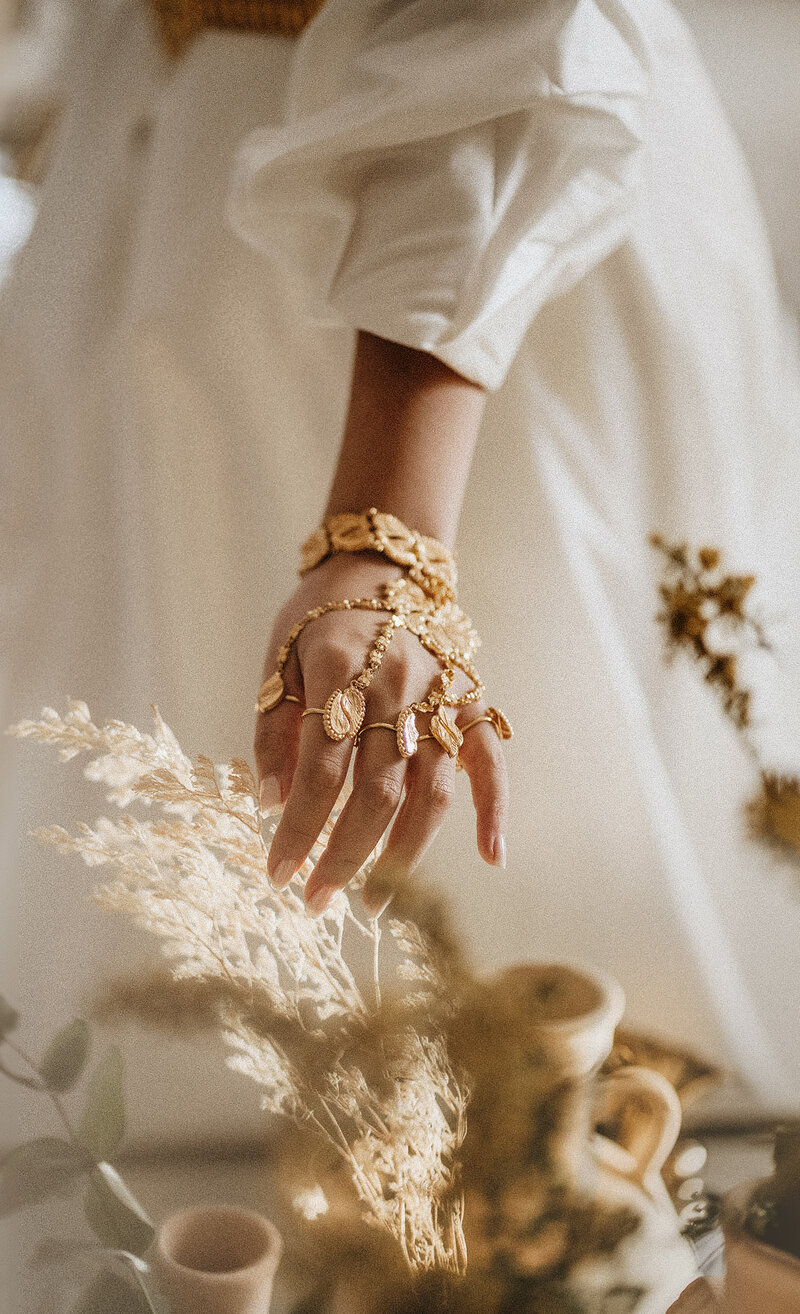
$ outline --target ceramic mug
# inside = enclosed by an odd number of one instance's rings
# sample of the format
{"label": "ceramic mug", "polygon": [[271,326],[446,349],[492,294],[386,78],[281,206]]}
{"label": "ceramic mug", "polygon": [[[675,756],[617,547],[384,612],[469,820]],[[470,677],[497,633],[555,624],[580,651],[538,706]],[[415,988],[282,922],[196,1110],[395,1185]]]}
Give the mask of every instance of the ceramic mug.
{"label": "ceramic mug", "polygon": [[159,1289],[168,1302],[169,1314],[269,1314],[273,1282],[283,1248],[281,1236],[273,1224],[256,1212],[223,1206],[198,1206],[184,1209],[168,1217],[158,1229],[152,1263],[153,1270]]}

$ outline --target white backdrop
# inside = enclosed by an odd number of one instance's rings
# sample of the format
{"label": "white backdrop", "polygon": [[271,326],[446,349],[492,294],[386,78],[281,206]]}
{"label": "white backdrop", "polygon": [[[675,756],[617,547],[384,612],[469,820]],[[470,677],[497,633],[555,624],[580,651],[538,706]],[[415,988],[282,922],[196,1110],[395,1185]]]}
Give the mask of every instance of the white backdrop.
{"label": "white backdrop", "polygon": [[[767,213],[787,297],[800,307],[800,232],[796,223],[797,198],[800,194],[800,79],[800,28],[798,5],[792,0],[769,0],[755,5],[744,0],[705,0],[685,6],[751,160]],[[220,1070],[218,1053],[205,1047],[185,1049],[174,1043],[130,1036],[126,1039],[134,1137],[145,1143],[166,1139],[191,1140],[204,1134],[228,1138],[261,1126],[252,1087],[244,1081]],[[9,898],[6,937],[18,919],[26,989],[23,1001],[43,1033],[50,1030],[77,1005],[76,992],[90,989],[93,981],[118,965],[120,951],[131,954],[131,936],[109,928],[109,922],[86,906],[86,892],[92,881],[69,872],[56,905],[53,901],[54,877],[41,884],[40,903],[31,898],[17,920]],[[219,752],[239,751],[249,735],[249,723],[221,726],[214,722],[213,690],[207,692],[209,735]],[[140,707],[128,709],[114,701],[115,671],[94,672],[89,662],[86,681],[99,691],[102,714],[139,715]],[[276,542],[297,538],[296,521],[313,522],[315,508],[310,494],[307,506],[296,505],[275,530]],[[52,794],[53,814],[29,818],[31,825],[59,819],[75,810],[66,783],[76,777],[75,769]],[[6,749],[24,758],[23,781],[45,765],[40,749]],[[144,670],[125,676],[147,699],[158,677]],[[43,665],[53,673],[53,692],[84,693],[86,686],[62,691],[56,676],[62,658],[56,647]],[[330,455],[322,451],[315,455],[314,482],[322,482]],[[275,432],[277,459],[292,459],[287,435]],[[135,71],[144,110],[147,98],[146,60]],[[191,1090],[191,1121],[186,1123],[186,1101],[174,1098],[178,1085]],[[335,425],[342,396],[329,398],[328,428]],[[146,556],[147,544],[136,543],[135,520],[131,518],[131,550]],[[238,277],[258,269],[257,258],[243,257]],[[232,118],[226,129],[235,142],[245,127]],[[93,815],[99,803],[89,790],[85,793],[87,817]],[[103,570],[87,545],[86,570]],[[71,479],[80,484],[75,472],[63,471],[67,488]],[[6,943],[6,966],[14,958],[14,948]],[[114,277],[124,277],[124,270],[113,269],[113,253],[108,253]],[[287,350],[303,352],[304,343],[287,344]],[[232,636],[219,634],[218,643],[222,649]],[[202,743],[188,743],[190,752],[207,747]],[[450,824],[467,824],[465,812]],[[198,692],[202,689],[202,670],[197,671]],[[104,509],[110,517],[119,513],[114,507]],[[120,670],[127,658],[119,652]]]}

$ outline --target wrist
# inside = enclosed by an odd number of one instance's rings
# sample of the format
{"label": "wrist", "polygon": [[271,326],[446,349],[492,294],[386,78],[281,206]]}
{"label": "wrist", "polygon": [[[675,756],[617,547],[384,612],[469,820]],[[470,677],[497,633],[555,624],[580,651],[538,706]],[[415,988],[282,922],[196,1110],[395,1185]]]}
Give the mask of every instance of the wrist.
{"label": "wrist", "polygon": [[393,515],[418,532],[453,548],[472,453],[485,404],[485,393],[430,354],[362,333],[358,337],[350,400],[339,459],[326,514],[338,514],[375,506]]}
{"label": "wrist", "polygon": [[384,584],[400,579],[405,573],[402,568],[378,553],[368,551],[355,554],[345,553],[336,553],[318,564],[304,575],[304,581],[319,597],[379,597]]}

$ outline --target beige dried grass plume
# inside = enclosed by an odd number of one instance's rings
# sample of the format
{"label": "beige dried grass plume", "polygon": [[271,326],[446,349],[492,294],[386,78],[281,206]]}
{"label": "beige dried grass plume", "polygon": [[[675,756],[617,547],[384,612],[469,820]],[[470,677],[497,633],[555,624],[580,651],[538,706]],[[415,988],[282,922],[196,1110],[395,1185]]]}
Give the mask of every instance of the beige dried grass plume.
{"label": "beige dried grass plume", "polygon": [[[267,877],[267,858],[278,817],[260,812],[253,773],[242,759],[220,767],[201,755],[193,765],[156,709],[152,735],[117,720],[96,727],[84,702],[72,701],[65,717],[46,707],[38,720],[23,720],[9,732],[57,747],[61,761],[90,753],[84,775],[105,787],[107,800],[122,810],[133,804],[151,805],[149,817],[124,812],[70,832],[57,825],[41,829],[38,838],[65,854],[78,853],[88,865],[113,869],[94,894],[99,904],[126,915],[159,939],[175,984],[183,986],[184,1004],[200,1020],[218,1019],[231,1053],[227,1063],[259,1084],[263,1109],[286,1117],[334,1150],[347,1169],[366,1221],[395,1238],[411,1270],[464,1271],[463,1196],[457,1180],[457,1155],[465,1133],[466,1092],[448,1057],[443,1031],[437,1024],[460,966],[432,916],[429,929],[397,916],[387,925],[395,952],[390,1005],[381,1004],[381,922],[358,918],[345,891],[337,895],[321,918],[307,915],[302,885],[325,847],[328,828],[289,887],[276,893]],[[372,998],[365,997],[348,962],[354,940],[365,943],[373,958]],[[164,1012],[179,1008],[177,990]]]}

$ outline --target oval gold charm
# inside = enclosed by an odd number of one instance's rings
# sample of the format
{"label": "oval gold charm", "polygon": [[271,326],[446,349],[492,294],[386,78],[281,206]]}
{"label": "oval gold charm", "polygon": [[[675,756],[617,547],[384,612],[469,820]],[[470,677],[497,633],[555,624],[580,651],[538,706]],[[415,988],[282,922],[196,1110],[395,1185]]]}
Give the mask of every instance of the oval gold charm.
{"label": "oval gold charm", "polygon": [[454,710],[448,706],[440,705],[439,709],[430,721],[430,731],[433,736],[451,758],[456,758],[460,747],[463,742],[463,735],[456,723]]}
{"label": "oval gold charm", "polygon": [[398,750],[403,758],[409,759],[416,753],[419,739],[419,732],[413,707],[407,707],[400,713],[396,725],[396,734]]}
{"label": "oval gold charm", "polygon": [[501,740],[510,740],[513,736],[513,730],[506,716],[498,709],[490,706],[487,711],[487,716],[496,733]]}
{"label": "oval gold charm", "polygon": [[275,671],[262,685],[259,690],[256,707],[259,712],[265,713],[273,709],[280,702],[284,695],[284,685],[281,675]]}
{"label": "oval gold charm", "polygon": [[356,735],[362,724],[366,708],[363,692],[354,686],[349,686],[344,690],[335,690],[326,702],[323,713],[323,726],[328,737],[337,742]]}

